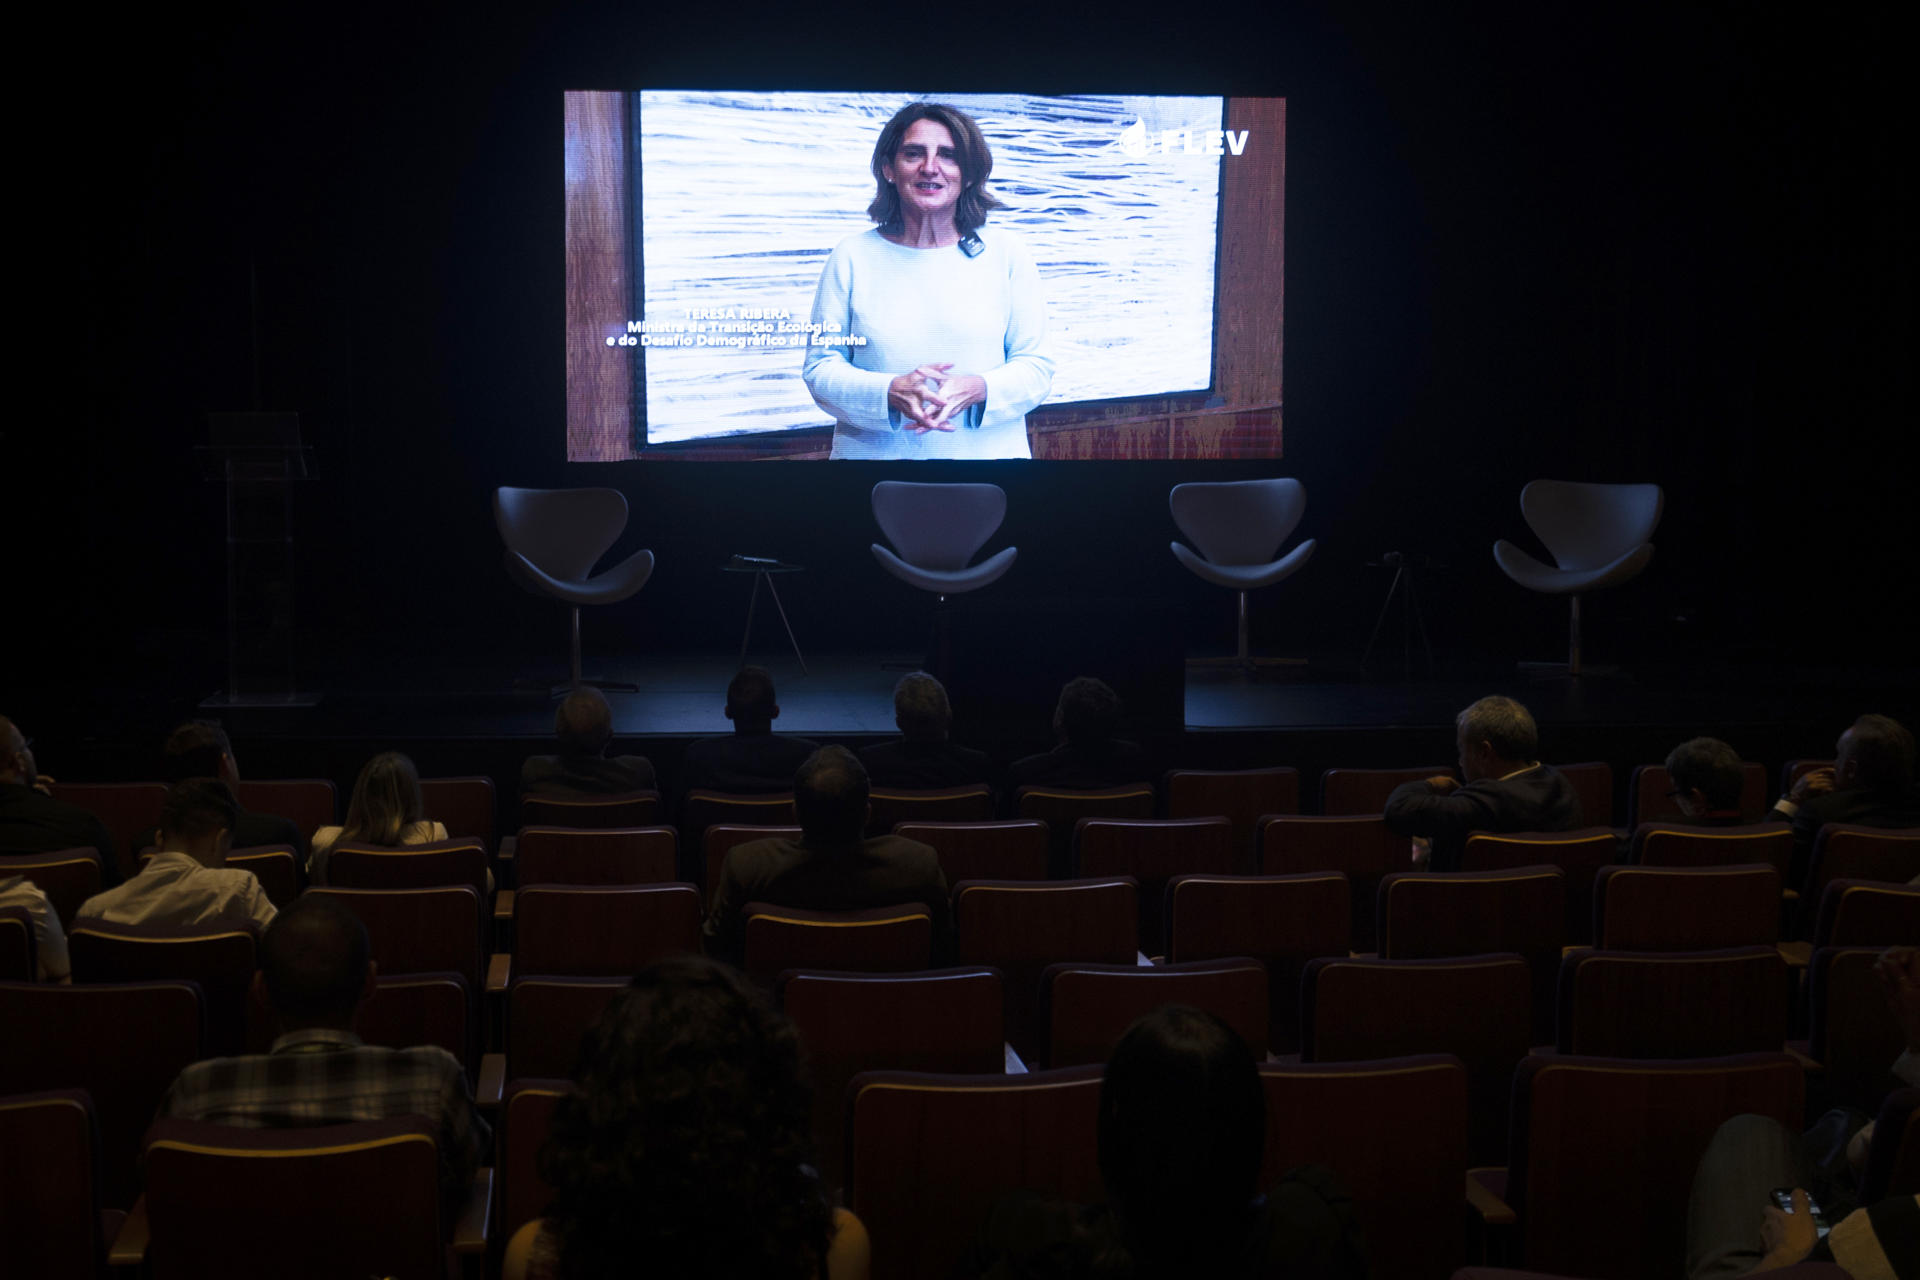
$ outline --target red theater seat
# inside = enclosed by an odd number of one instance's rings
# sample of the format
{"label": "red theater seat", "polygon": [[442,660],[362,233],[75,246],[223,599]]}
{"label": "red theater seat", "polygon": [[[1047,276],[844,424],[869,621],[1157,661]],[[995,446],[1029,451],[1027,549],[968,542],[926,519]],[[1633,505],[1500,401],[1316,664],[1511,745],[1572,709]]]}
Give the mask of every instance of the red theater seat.
{"label": "red theater seat", "polygon": [[1284,876],[1179,876],[1169,883],[1166,895],[1170,962],[1249,956],[1261,962],[1268,972],[1268,1048],[1275,1053],[1294,1052],[1301,1040],[1300,993],[1302,968],[1313,957],[1346,955],[1350,933],[1348,884],[1343,874],[1334,872]]}
{"label": "red theater seat", "polygon": [[1526,958],[1512,952],[1443,959],[1413,960],[1342,958],[1312,960],[1305,968],[1302,989],[1302,1062],[1354,1062],[1440,1052],[1459,1058],[1467,1071],[1470,1149],[1474,1164],[1499,1164],[1507,1158],[1508,1098],[1513,1069],[1532,1044],[1532,976]]}

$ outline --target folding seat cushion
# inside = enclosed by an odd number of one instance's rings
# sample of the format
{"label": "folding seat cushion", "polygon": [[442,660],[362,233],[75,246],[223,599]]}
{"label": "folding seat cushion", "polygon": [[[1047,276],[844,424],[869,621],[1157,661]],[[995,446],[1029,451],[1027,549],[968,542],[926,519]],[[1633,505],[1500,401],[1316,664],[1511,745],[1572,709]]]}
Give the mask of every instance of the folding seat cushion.
{"label": "folding seat cushion", "polygon": [[1126,965],[1137,957],[1136,883],[1124,878],[1036,882],[1018,881],[963,881],[953,887],[958,964],[992,966],[1001,971],[1005,984],[1005,1037],[1023,1057],[1038,1060],[1046,1032],[1039,1013],[1039,978],[1047,964],[1075,961]]}
{"label": "folding seat cushion", "polygon": [[1151,966],[1071,963],[1051,965],[1042,973],[1041,990],[1049,1027],[1046,1066],[1059,1067],[1104,1063],[1122,1036],[1137,1019],[1166,1004],[1189,1005],[1216,1014],[1239,1034],[1257,1058],[1262,1057],[1268,1037],[1267,972],[1258,961],[1243,957]]}
{"label": "folding seat cushion", "polygon": [[1621,851],[1619,837],[1610,827],[1590,827],[1572,831],[1498,834],[1476,832],[1467,838],[1460,868],[1464,871],[1494,871],[1543,864],[1559,866],[1565,874],[1563,939],[1571,945],[1591,943],[1593,887],[1598,870],[1618,862]]}
{"label": "folding seat cushion", "polygon": [[103,1273],[104,1247],[99,1188],[100,1151],[91,1101],[83,1088],[0,1096],[0,1230],[7,1273],[42,1280],[94,1280]]}
{"label": "folding seat cushion", "polygon": [[1169,883],[1166,896],[1170,962],[1250,956],[1265,965],[1268,977],[1268,1048],[1275,1053],[1295,1052],[1301,1041],[1300,995],[1302,966],[1320,956],[1346,956],[1350,935],[1349,890],[1345,875],[1335,872],[1280,876],[1179,876]]}
{"label": "folding seat cushion", "polygon": [[583,829],[621,829],[650,827],[660,822],[662,806],[658,790],[644,790],[596,795],[558,796],[523,794],[521,798],[521,820],[523,825]]}
{"label": "folding seat cushion", "polygon": [[1076,1203],[1094,1203],[1104,1196],[1096,1153],[1101,1067],[1083,1067],[1002,1077],[900,1072],[862,1073],[848,1087],[846,1202],[871,1234],[874,1280],[948,1276],[976,1237],[991,1207],[1009,1192],[1022,1191]]}
{"label": "folding seat cushion", "polygon": [[148,1270],[156,1279],[258,1275],[263,1266],[277,1276],[438,1276],[446,1269],[436,1145],[431,1125],[417,1116],[309,1129],[249,1129],[177,1119],[158,1120],[149,1132],[145,1151]]}
{"label": "folding seat cushion", "polygon": [[491,899],[492,879],[486,846],[476,837],[462,837],[414,845],[385,847],[343,841],[334,845],[326,856],[325,879],[329,887],[385,889],[418,888],[463,885],[471,887],[483,903]]}
{"label": "folding seat cushion", "polygon": [[1174,876],[1189,874],[1229,874],[1234,865],[1232,824],[1224,817],[1157,820],[1081,819],[1074,832],[1076,874],[1083,877],[1130,876],[1140,884],[1139,942],[1150,956],[1165,954],[1164,898],[1167,882]]}
{"label": "folding seat cushion", "polygon": [[1534,976],[1534,1042],[1543,1043],[1551,1038],[1560,952],[1563,939],[1565,874],[1558,866],[1542,865],[1487,872],[1395,873],[1381,880],[1377,909],[1382,959],[1409,959],[1455,957],[1499,951],[1519,953],[1527,959]]}
{"label": "folding seat cushion", "polygon": [[1779,1050],[1786,1040],[1788,1012],[1787,966],[1775,947],[1760,946],[1711,951],[1668,953],[1575,950],[1565,955],[1561,967],[1557,1048],[1563,1054],[1641,1058],[1691,1058]]}
{"label": "folding seat cushion", "polygon": [[1633,834],[1631,862],[1636,865],[1668,867],[1715,867],[1766,862],[1778,870],[1784,882],[1791,863],[1794,840],[1791,825],[1775,821],[1717,828],[1655,823],[1642,824]]}
{"label": "folding seat cushion", "polygon": [[1776,943],[1779,937],[1780,876],[1771,865],[1756,863],[1706,868],[1674,868],[1627,866],[1604,868],[1596,876],[1594,939],[1602,949],[1663,951],[1708,950]]}
{"label": "folding seat cushion", "polygon": [[1679,1280],[1684,1265],[1686,1215],[1694,1172],[1715,1130],[1729,1117],[1749,1113],[1772,1117],[1797,1132],[1803,1123],[1803,1072],[1796,1060],[1783,1052],[1704,1059],[1670,1060],[1531,1056],[1515,1071],[1511,1162],[1504,1195],[1519,1216],[1525,1266],[1609,1280]]}
{"label": "folding seat cushion", "polygon": [[443,824],[450,836],[456,839],[467,838],[477,841],[490,856],[496,849],[495,789],[491,778],[483,776],[421,778],[420,789],[425,819]]}
{"label": "folding seat cushion", "polygon": [[912,822],[896,824],[892,833],[933,846],[949,886],[964,880],[1041,880],[1047,877],[1050,837],[1047,824],[1039,820],[1019,819],[989,822]]}
{"label": "folding seat cushion", "polygon": [[1263,875],[1291,875],[1315,872],[1338,872],[1347,877],[1350,893],[1351,950],[1358,952],[1378,951],[1376,908],[1379,882],[1387,875],[1410,867],[1411,845],[1407,839],[1391,833],[1378,811],[1367,815],[1327,816],[1273,816],[1263,819],[1259,829],[1260,869]]}
{"label": "folding seat cushion", "polygon": [[457,972],[473,992],[480,990],[483,978],[480,898],[470,884],[422,888],[380,889],[327,886],[309,889],[308,893],[331,897],[353,912],[367,928],[374,960],[381,974]]}
{"label": "folding seat cushion", "polygon": [[11,1094],[56,1089],[84,1089],[90,1097],[99,1132],[101,1161],[96,1174],[101,1202],[113,1208],[129,1209],[138,1191],[137,1165],[141,1136],[181,1070],[204,1055],[202,998],[198,986],[186,980],[117,984],[0,983],[0,1093]]}
{"label": "folding seat cushion", "polygon": [[933,944],[931,915],[923,903],[848,911],[809,911],[756,902],[743,906],[745,944],[744,967],[748,974],[770,987],[781,972],[790,969],[819,969],[864,972],[900,972],[929,968]]}
{"label": "folding seat cushion", "polygon": [[1532,978],[1527,959],[1513,952],[1443,959],[1387,960],[1372,958],[1334,958],[1309,961],[1303,976],[1301,1057],[1303,1062],[1353,1062],[1442,1052],[1458,1058],[1467,1070],[1470,1154],[1475,1165],[1503,1164],[1507,1157],[1508,1097],[1513,1069],[1532,1043]]}
{"label": "folding seat cushion", "polygon": [[845,1139],[844,1117],[847,1084],[862,1071],[901,1070],[990,1075],[1004,1074],[1006,1061],[1001,1031],[1003,998],[1001,974],[989,967],[965,967],[899,974],[791,970],[782,975],[776,992],[781,1005],[800,1033],[814,1090],[814,1131],[822,1175],[835,1188],[842,1182]]}
{"label": "folding seat cushion", "polygon": [[1300,771],[1285,766],[1232,771],[1172,770],[1163,779],[1169,818],[1226,816],[1233,827],[1234,858],[1233,871],[1244,874],[1258,870],[1258,856],[1255,839],[1260,817],[1270,814],[1298,814],[1300,801]]}
{"label": "folding seat cushion", "polygon": [[870,831],[876,834],[892,831],[897,824],[904,822],[984,822],[994,818],[994,797],[990,786],[980,785],[931,789],[873,788],[870,793],[871,816]]}
{"label": "folding seat cushion", "polygon": [[539,1153],[550,1132],[553,1110],[571,1086],[567,1079],[518,1078],[508,1086],[500,1111],[499,1140],[500,1223],[492,1234],[498,1239],[509,1239],[525,1222],[544,1215],[553,1193],[539,1172]]}
{"label": "folding seat cushion", "polygon": [[515,896],[513,971],[520,974],[630,977],[651,962],[668,955],[700,950],[700,902],[698,888],[689,884],[669,883],[632,886],[535,885],[519,890]]}
{"label": "folding seat cushion", "polygon": [[1303,1164],[1326,1165],[1352,1197],[1364,1232],[1372,1275],[1410,1280],[1442,1280],[1465,1260],[1464,1191],[1468,1163],[1467,1072],[1461,1061],[1446,1055],[1422,1055],[1361,1063],[1264,1064],[1260,1069],[1267,1106],[1267,1134],[1262,1183],[1269,1186],[1288,1170]]}
{"label": "folding seat cushion", "polygon": [[1872,1114],[1898,1083],[1890,1068],[1905,1046],[1899,1023],[1887,1011],[1885,983],[1874,969],[1882,948],[1827,947],[1813,953],[1807,981],[1810,1038],[1804,1050],[1822,1064],[1817,1088],[1826,1105],[1846,1105]]}
{"label": "folding seat cushion", "polygon": [[1814,946],[1885,946],[1909,944],[1920,937],[1920,886],[1863,880],[1829,880],[1822,894],[1814,934]]}
{"label": "folding seat cushion", "polygon": [[632,885],[674,882],[678,874],[678,841],[673,827],[568,828],[552,826],[524,826],[516,841],[515,869],[518,887],[546,884],[591,885]]}
{"label": "folding seat cushion", "polygon": [[1387,798],[1395,788],[1405,783],[1456,773],[1451,764],[1387,769],[1364,769],[1334,768],[1324,771],[1320,779],[1320,813],[1329,816],[1377,816],[1383,813]]}
{"label": "folding seat cushion", "polygon": [[255,934],[245,929],[186,934],[156,926],[107,924],[99,921],[84,921],[69,931],[68,946],[75,984],[150,982],[177,978],[197,985],[205,1020],[206,1048],[211,1054],[239,1053],[244,1045],[247,994],[257,967]]}

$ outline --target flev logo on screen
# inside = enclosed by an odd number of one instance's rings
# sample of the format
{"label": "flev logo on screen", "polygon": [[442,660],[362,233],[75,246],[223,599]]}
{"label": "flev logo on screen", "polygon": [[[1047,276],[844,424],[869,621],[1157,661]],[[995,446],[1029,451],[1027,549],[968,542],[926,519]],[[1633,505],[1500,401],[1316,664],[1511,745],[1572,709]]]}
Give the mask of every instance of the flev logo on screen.
{"label": "flev logo on screen", "polygon": [[1167,129],[1156,132],[1147,131],[1144,120],[1138,120],[1120,134],[1116,144],[1127,156],[1138,159],[1156,154],[1225,155],[1241,156],[1247,146],[1250,130],[1235,131],[1180,129]]}

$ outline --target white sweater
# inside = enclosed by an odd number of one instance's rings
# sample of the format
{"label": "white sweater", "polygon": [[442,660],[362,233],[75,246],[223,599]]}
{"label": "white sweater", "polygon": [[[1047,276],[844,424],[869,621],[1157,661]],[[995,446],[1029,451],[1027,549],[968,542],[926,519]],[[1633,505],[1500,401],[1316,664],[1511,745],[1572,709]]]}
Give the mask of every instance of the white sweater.
{"label": "white sweater", "polygon": [[[916,250],[890,243],[874,229],[844,239],[829,256],[816,291],[811,318],[816,325],[840,325],[838,336],[865,337],[867,345],[809,345],[802,375],[817,405],[837,419],[831,457],[865,459],[986,459],[1030,457],[1024,416],[1046,399],[1054,370],[1046,339],[1046,313],[1039,274],[1021,242],[1010,233],[984,227],[977,230],[985,251],[970,259],[956,246]],[[950,376],[973,373],[986,379],[988,399],[955,419],[956,431],[916,433],[902,428],[907,420],[888,405],[887,390],[892,378],[925,364],[951,362]]]}

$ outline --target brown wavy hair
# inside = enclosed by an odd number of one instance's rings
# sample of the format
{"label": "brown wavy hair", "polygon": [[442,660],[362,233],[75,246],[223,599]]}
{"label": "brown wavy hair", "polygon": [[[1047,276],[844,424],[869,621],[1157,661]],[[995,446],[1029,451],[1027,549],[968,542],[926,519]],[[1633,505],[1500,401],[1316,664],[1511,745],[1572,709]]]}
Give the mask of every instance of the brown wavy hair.
{"label": "brown wavy hair", "polygon": [[978,124],[966,113],[944,103],[916,102],[903,107],[888,121],[875,145],[870,167],[876,181],[876,195],[866,213],[884,232],[901,229],[899,196],[885,178],[884,166],[892,162],[907,129],[920,120],[931,120],[946,127],[952,136],[963,185],[955,210],[955,224],[963,237],[985,223],[989,211],[1006,207],[986,187],[992,168],[992,153]]}
{"label": "brown wavy hair", "polygon": [[810,1127],[811,1092],[802,1073],[799,1034],[739,972],[699,956],[680,956],[653,963],[620,992],[584,1037],[573,1091],[557,1104],[539,1168],[555,1195],[544,1221],[558,1237],[561,1277],[578,1280],[644,1272],[684,1280],[708,1277],[819,1277],[832,1234],[832,1207],[814,1169]]}

